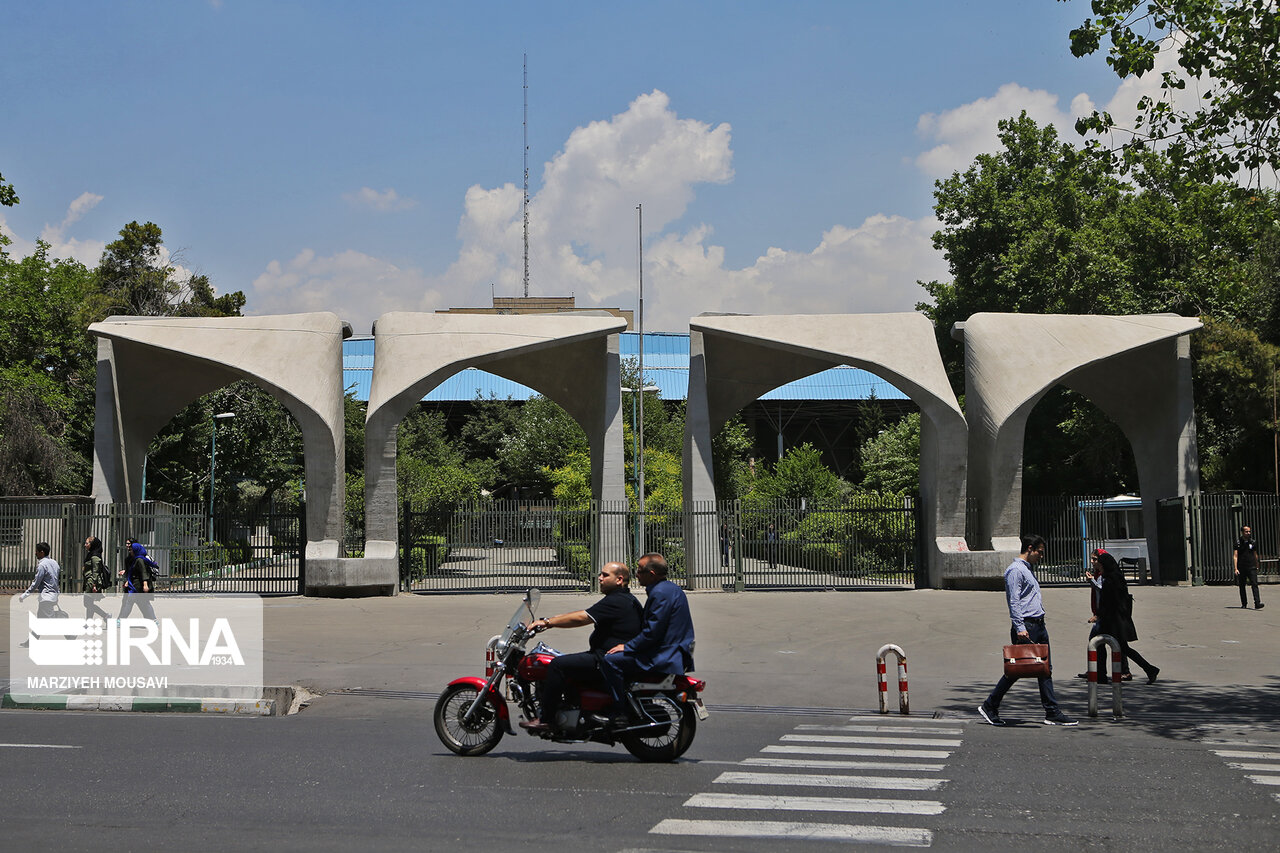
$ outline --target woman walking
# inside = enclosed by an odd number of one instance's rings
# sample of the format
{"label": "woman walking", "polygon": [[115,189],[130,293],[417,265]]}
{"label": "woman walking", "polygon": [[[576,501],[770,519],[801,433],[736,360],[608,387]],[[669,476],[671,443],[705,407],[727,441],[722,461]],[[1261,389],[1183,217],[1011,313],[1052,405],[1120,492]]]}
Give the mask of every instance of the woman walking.
{"label": "woman walking", "polygon": [[1135,661],[1146,672],[1148,684],[1156,682],[1160,669],[1150,663],[1139,653],[1128,645],[1138,639],[1132,616],[1132,596],[1128,593],[1126,580],[1115,558],[1103,549],[1096,549],[1091,556],[1101,570],[1095,633],[1109,634],[1118,641],[1122,651],[1122,680],[1131,680],[1130,661]]}

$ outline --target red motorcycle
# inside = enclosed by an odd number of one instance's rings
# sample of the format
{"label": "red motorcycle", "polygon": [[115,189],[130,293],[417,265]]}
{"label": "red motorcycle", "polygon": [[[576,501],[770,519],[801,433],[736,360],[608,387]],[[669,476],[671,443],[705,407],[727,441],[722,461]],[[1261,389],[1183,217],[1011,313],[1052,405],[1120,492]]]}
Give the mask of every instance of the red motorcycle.
{"label": "red motorcycle", "polygon": [[[541,594],[535,588],[526,593],[502,635],[490,639],[486,652],[486,678],[464,677],[452,681],[435,704],[434,727],[443,744],[454,753],[465,756],[483,755],[493,749],[505,734],[515,734],[506,699],[515,702],[525,720],[541,717],[535,686],[546,677],[550,662],[561,653],[540,642],[530,650],[525,649],[537,632],[532,626]],[[613,745],[620,742],[634,756],[647,763],[673,761],[687,750],[695,737],[697,722],[710,716],[698,694],[705,688],[705,681],[688,677],[659,674],[629,684],[627,701],[637,718],[620,726],[608,717],[613,698],[601,683],[572,683],[551,730],[536,735],[558,743],[598,742]]]}

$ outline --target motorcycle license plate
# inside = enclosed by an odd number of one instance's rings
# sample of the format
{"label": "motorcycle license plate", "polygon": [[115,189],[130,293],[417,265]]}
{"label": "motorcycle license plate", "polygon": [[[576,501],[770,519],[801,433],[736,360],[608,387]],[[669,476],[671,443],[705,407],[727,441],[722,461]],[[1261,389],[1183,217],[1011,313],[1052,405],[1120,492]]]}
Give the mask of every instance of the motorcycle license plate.
{"label": "motorcycle license plate", "polygon": [[709,712],[705,707],[701,698],[699,698],[694,701],[694,710],[697,717],[700,721],[706,721],[709,717]]}

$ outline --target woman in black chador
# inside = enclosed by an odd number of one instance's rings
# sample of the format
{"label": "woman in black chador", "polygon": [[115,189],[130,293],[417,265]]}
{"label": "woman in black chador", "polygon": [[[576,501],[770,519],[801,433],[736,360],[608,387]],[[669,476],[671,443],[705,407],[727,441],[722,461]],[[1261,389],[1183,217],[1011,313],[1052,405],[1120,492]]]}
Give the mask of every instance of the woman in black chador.
{"label": "woman in black chador", "polygon": [[1095,632],[1110,635],[1118,640],[1122,653],[1122,680],[1131,680],[1130,661],[1136,662],[1146,672],[1148,683],[1154,683],[1160,671],[1158,667],[1151,664],[1128,645],[1138,639],[1132,616],[1132,596],[1128,593],[1126,580],[1115,558],[1105,550],[1097,549],[1092,556],[1101,570],[1100,584]]}

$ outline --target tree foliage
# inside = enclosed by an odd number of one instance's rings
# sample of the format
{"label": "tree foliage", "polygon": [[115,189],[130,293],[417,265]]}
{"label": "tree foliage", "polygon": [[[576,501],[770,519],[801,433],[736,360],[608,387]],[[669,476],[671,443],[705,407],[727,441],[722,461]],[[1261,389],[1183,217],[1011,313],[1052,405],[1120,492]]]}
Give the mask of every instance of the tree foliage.
{"label": "tree foliage", "polygon": [[906,493],[918,491],[919,485],[920,433],[921,428],[920,413],[909,414],[876,435],[867,439],[860,447],[859,452],[863,474],[861,489],[871,492]]}
{"label": "tree foliage", "polygon": [[238,316],[245,303],[244,292],[238,291],[217,297],[207,276],[194,274],[184,280],[175,276],[176,269],[163,249],[163,236],[159,226],[150,222],[142,224],[132,220],[121,231],[118,239],[107,245],[101,257],[98,269],[99,285],[110,314],[153,316]]}
{"label": "tree foliage", "polygon": [[[1132,168],[1153,145],[1163,149],[1176,169],[1202,181],[1234,176],[1243,168],[1256,186],[1263,170],[1280,168],[1280,6],[1273,0],[1091,0],[1092,16],[1070,32],[1071,51],[1078,58],[1096,53],[1108,41],[1106,61],[1119,78],[1141,77],[1154,70],[1160,50],[1177,50],[1177,69],[1161,73],[1159,96],[1142,95],[1133,127],[1123,128],[1104,110],[1078,120],[1077,129],[1083,134],[1125,132],[1125,141],[1115,149],[1115,163],[1122,168]],[[1194,97],[1191,107],[1183,104]]]}
{"label": "tree foliage", "polygon": [[2,174],[0,174],[0,206],[14,206],[18,204],[20,200],[17,195],[15,189],[10,183],[6,182]]}

